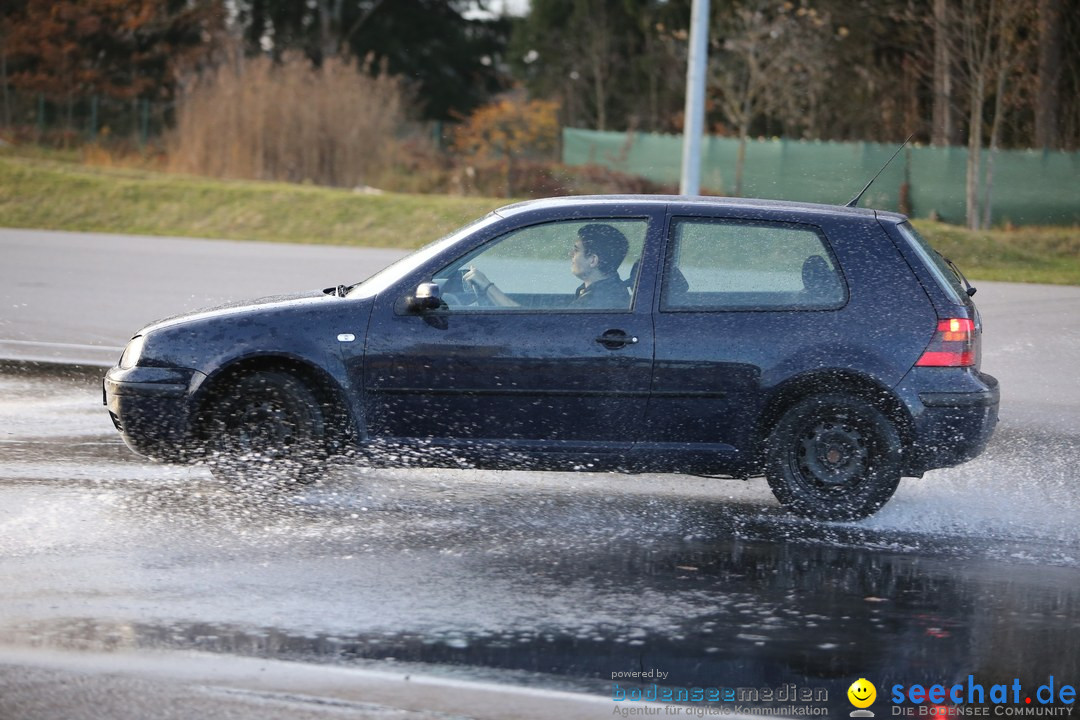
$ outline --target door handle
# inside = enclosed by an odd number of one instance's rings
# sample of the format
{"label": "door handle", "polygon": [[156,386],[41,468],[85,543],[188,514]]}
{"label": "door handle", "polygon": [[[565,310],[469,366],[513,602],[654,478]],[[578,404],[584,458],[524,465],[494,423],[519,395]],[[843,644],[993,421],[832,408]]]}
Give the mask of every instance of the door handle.
{"label": "door handle", "polygon": [[636,336],[627,335],[624,331],[618,330],[608,330],[594,340],[606,348],[611,349],[618,349],[630,345],[637,344],[640,339]]}

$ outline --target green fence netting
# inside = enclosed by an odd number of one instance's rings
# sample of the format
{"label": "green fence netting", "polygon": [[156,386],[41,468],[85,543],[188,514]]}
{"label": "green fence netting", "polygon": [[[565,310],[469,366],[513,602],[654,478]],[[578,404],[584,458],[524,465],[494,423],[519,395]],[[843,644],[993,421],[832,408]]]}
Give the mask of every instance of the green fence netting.
{"label": "green fence netting", "polygon": [[[882,166],[896,150],[896,145],[802,141],[777,139],[748,142],[743,183],[744,196],[840,204],[847,202]],[[992,220],[993,224],[1080,225],[1080,153],[1004,150],[993,155]],[[902,186],[907,183],[907,208],[913,217],[938,217],[949,222],[964,223],[967,148],[908,147],[886,168],[859,205],[900,211]],[[563,162],[569,165],[596,164],[664,183],[678,185],[682,152],[682,136],[639,133],[603,132],[568,128],[563,130]],[[733,194],[738,140],[731,138],[706,137],[702,144],[702,189],[719,194]],[[985,167],[991,155],[984,150],[982,161]]]}

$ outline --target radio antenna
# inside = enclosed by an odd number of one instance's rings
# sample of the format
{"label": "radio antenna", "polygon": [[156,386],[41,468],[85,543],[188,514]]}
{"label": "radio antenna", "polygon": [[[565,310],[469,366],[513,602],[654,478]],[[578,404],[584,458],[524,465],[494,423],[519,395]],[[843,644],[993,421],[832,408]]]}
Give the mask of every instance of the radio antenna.
{"label": "radio antenna", "polygon": [[862,197],[874,182],[899,153],[910,141],[914,134],[912,132],[901,145],[870,180],[844,207],[855,208]]}

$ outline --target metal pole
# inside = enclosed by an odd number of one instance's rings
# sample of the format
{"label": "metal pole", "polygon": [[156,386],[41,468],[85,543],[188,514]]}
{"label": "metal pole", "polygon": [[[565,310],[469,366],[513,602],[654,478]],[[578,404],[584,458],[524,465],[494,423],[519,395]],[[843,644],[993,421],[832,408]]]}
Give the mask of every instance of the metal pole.
{"label": "metal pole", "polygon": [[708,30],[709,20],[709,0],[693,0],[689,44],[686,89],[686,100],[684,116],[682,170],[680,184],[680,193],[684,195],[698,195],[700,190],[701,158],[701,141],[704,123],[705,78],[706,74]]}

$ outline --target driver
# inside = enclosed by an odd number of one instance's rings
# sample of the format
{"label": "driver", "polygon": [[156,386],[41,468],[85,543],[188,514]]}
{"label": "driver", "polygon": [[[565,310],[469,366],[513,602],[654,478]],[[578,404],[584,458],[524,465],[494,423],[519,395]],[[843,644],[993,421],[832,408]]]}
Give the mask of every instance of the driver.
{"label": "driver", "polygon": [[[570,308],[599,309],[624,309],[629,307],[631,297],[629,290],[619,276],[618,269],[627,255],[629,244],[624,234],[611,225],[594,223],[580,227],[571,253],[571,272],[582,281],[570,304]],[[471,266],[462,278],[495,304],[501,306],[520,306],[517,302],[505,294],[479,270]]]}

